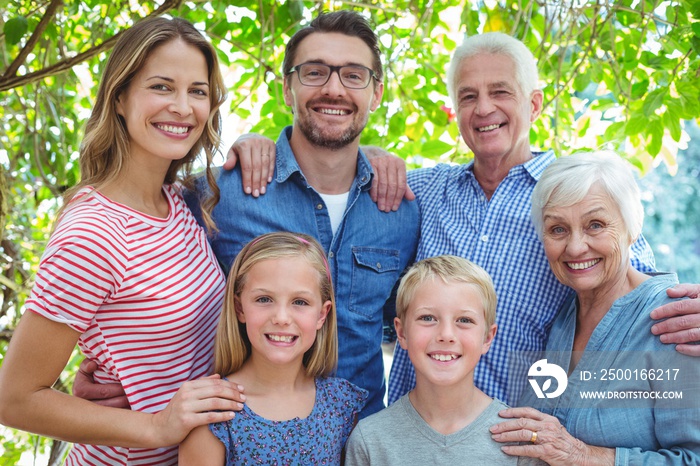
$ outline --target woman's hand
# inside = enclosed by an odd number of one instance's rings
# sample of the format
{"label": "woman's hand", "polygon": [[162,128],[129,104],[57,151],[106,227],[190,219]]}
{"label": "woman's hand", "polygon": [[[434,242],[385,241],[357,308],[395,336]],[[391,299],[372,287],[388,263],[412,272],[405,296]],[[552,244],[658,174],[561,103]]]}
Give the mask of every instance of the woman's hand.
{"label": "woman's hand", "polygon": [[525,442],[519,445],[505,445],[501,448],[507,455],[538,458],[554,466],[614,465],[615,459],[615,450],[610,448],[596,447],[588,445],[570,435],[557,418],[543,413],[533,408],[512,408],[501,411],[499,415],[510,420],[502,422],[491,427],[492,438],[499,442]]}
{"label": "woman's hand", "polygon": [[226,380],[222,380],[217,374],[196,380],[185,382],[175,394],[164,410],[152,416],[153,440],[153,446],[159,447],[178,444],[197,426],[226,421],[233,419],[236,411],[241,411],[245,397],[242,393],[243,387]]}

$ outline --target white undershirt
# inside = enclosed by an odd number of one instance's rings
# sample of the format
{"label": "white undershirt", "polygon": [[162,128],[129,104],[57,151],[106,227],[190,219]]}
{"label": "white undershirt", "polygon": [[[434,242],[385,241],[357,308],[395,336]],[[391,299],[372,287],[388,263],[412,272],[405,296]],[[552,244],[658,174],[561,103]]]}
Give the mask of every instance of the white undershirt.
{"label": "white undershirt", "polygon": [[329,215],[333,234],[335,234],[344,214],[347,203],[349,192],[339,194],[319,194],[326,205]]}

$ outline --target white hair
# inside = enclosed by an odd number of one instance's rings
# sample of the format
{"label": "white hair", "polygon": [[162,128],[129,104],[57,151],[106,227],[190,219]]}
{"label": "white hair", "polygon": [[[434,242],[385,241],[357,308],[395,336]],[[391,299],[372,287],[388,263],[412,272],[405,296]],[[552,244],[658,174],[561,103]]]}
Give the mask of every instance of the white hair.
{"label": "white hair", "polygon": [[642,229],[644,214],[640,192],[629,164],[616,154],[608,151],[599,151],[595,152],[582,152],[559,158],[545,169],[532,194],[531,218],[540,240],[543,236],[544,213],[547,209],[572,205],[582,201],[593,185],[598,183],[619,208],[623,222],[632,241],[636,240]]}
{"label": "white hair", "polygon": [[455,49],[447,73],[447,82],[448,92],[454,107],[457,107],[457,86],[459,82],[459,70],[463,61],[478,54],[500,54],[509,58],[514,62],[516,79],[523,94],[528,97],[538,86],[538,73],[536,61],[531,51],[519,40],[501,32],[490,32],[466,37],[463,43]]}

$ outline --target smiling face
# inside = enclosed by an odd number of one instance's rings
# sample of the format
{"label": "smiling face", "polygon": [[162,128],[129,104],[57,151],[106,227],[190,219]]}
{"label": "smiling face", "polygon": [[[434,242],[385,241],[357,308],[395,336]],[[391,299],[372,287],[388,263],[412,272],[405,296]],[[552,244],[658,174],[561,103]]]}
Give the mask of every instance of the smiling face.
{"label": "smiling face", "polygon": [[516,78],[515,63],[506,55],[480,53],[462,60],[455,79],[457,118],[462,137],[477,159],[500,158],[511,160],[510,167],[522,163],[530,157],[529,132],[531,124],[541,113],[543,94],[537,89],[529,96],[524,95]]}
{"label": "smiling face", "polygon": [[130,143],[130,158],[140,164],[169,166],[171,161],[184,158],[200,137],[210,114],[209,81],[206,59],[201,51],[179,39],[166,43],[153,50],[140,71],[134,76],[127,90],[118,97],[117,112],[125,121]]}
{"label": "smiling face", "polygon": [[475,285],[461,282],[450,282],[446,283],[438,278],[426,280],[418,286],[407,308],[403,320],[396,318],[395,322],[399,344],[406,350],[415,368],[417,383],[447,386],[463,383],[473,383],[473,371],[482,354],[487,352],[496,333],[496,324],[487,328],[484,316],[483,298]]}
{"label": "smiling face", "polygon": [[322,299],[318,271],[299,257],[262,260],[255,264],[248,272],[240,297],[240,306],[237,310],[238,321],[245,324],[246,332],[252,347],[251,360],[262,358],[273,364],[285,365],[291,363],[302,364],[304,354],[311,348],[316,338],[316,333],[323,325],[332,303]]}
{"label": "smiling face", "polygon": [[600,296],[622,282],[630,265],[629,250],[632,240],[624,224],[619,208],[599,184],[593,184],[588,193],[583,200],[571,206],[557,207],[545,207],[543,214],[543,242],[547,258],[554,274],[560,282],[574,289],[579,296],[592,295]]}
{"label": "smiling face", "polygon": [[[301,136],[314,146],[332,149],[340,149],[352,143],[359,143],[359,136],[366,125],[370,112],[376,109],[380,102],[383,91],[383,83],[373,80],[366,89],[348,89],[343,86],[337,73],[332,73],[329,80],[325,85],[318,87],[305,86],[301,84],[296,71],[285,79],[284,84],[285,103],[291,107],[294,115],[294,127],[293,138]],[[361,65],[372,69],[373,57],[370,48],[359,38],[337,33],[312,33],[301,41],[296,52],[294,65],[311,62],[337,66],[350,65]]]}

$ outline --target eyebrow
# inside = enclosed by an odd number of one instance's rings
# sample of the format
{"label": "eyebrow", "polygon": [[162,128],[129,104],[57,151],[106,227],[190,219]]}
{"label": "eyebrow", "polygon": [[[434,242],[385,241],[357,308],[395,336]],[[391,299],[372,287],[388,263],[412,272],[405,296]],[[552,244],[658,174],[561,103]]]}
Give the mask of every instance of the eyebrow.
{"label": "eyebrow", "polygon": [[[168,77],[156,75],[150,77],[145,80],[148,81],[155,79],[163,80],[167,82],[173,83],[176,81],[173,79]],[[204,86],[209,86],[209,82],[202,82],[196,81],[192,83],[193,85]]]}
{"label": "eyebrow", "polygon": [[372,68],[373,67],[362,64],[353,62],[347,62],[343,64],[337,65],[331,65],[324,60],[320,59],[313,59],[300,63],[303,64],[308,64],[312,63],[319,64],[323,64],[329,66],[357,66],[372,69]]}
{"label": "eyebrow", "polygon": [[[600,212],[604,212],[607,210],[603,207],[596,207],[592,209],[583,213],[581,218],[584,218],[599,215]],[[543,216],[544,221],[550,219],[558,220],[563,218],[563,216],[557,215],[547,214]],[[565,207],[571,207],[569,206],[562,206]]]}
{"label": "eyebrow", "polygon": [[[515,89],[511,84],[505,81],[500,81],[496,82],[487,84],[487,88],[490,90],[504,88],[511,90]],[[458,89],[458,95],[468,92],[476,92],[477,88],[470,86],[466,86]]]}

